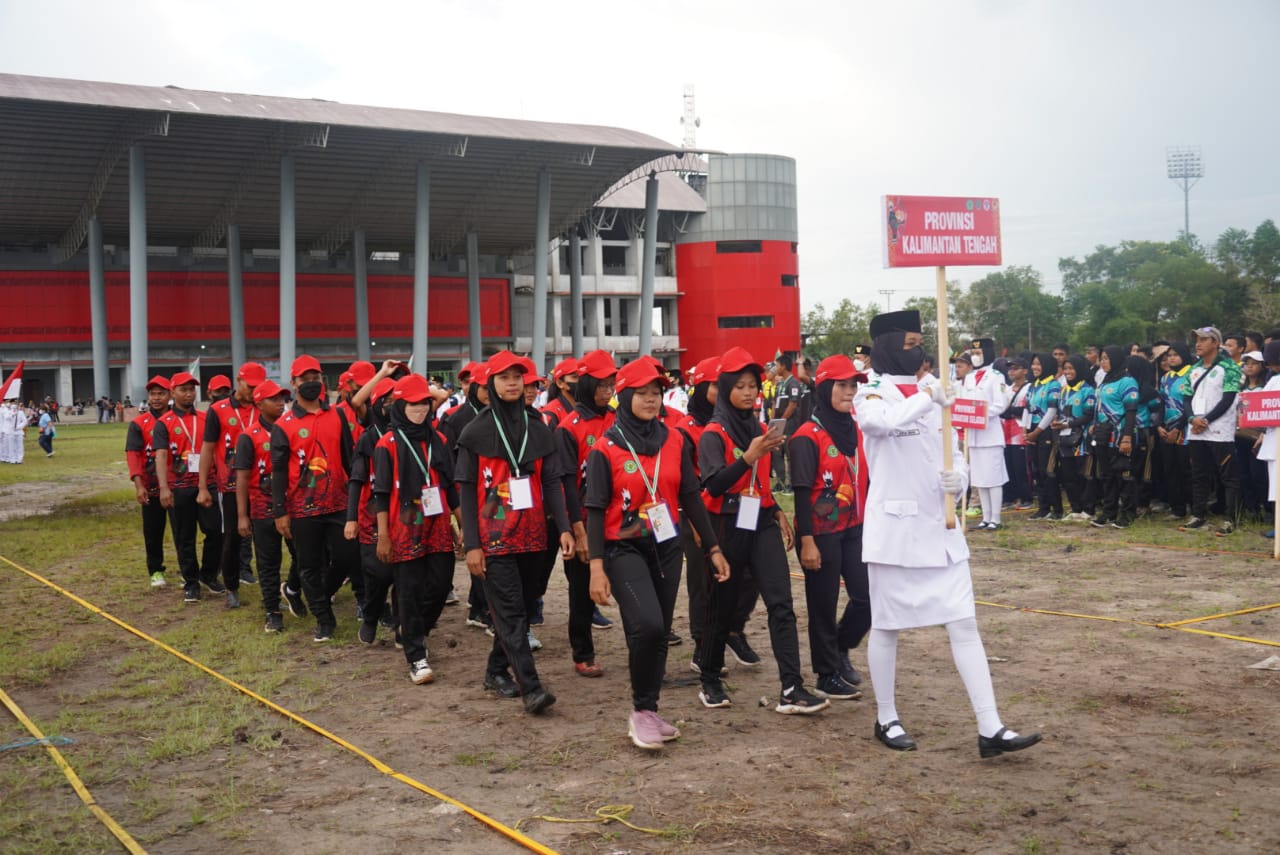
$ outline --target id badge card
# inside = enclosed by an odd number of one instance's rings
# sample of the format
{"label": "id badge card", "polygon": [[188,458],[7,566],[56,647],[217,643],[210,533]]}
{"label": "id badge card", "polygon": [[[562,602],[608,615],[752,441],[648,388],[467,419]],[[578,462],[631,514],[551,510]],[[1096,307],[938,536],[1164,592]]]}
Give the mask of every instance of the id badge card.
{"label": "id badge card", "polygon": [[671,516],[668,504],[664,500],[650,506],[645,510],[656,542],[661,543],[671,540],[677,536],[676,526]]}
{"label": "id badge card", "polygon": [[187,472],[196,472],[199,470],[201,454],[197,452],[191,452],[187,454],[186,462]]}
{"label": "id badge card", "polygon": [[761,505],[761,498],[757,495],[742,493],[739,498],[739,505],[735,524],[738,529],[753,531],[757,529],[758,518]]}
{"label": "id badge card", "polygon": [[511,479],[507,482],[510,495],[511,505],[514,510],[525,510],[533,507],[533,498],[530,478],[526,476]]}
{"label": "id badge card", "polygon": [[1064,428],[1059,430],[1059,435],[1069,437],[1072,433],[1072,428],[1068,427],[1069,428]]}
{"label": "id badge card", "polygon": [[439,486],[423,486],[421,498],[422,512],[425,517],[430,517],[442,514],[444,510],[440,489]]}

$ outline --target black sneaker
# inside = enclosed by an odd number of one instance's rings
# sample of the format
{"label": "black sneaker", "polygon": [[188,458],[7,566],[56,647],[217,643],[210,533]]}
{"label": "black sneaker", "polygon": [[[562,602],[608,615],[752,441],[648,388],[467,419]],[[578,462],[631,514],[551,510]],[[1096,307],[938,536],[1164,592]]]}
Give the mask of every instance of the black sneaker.
{"label": "black sneaker", "polygon": [[201,583],[212,593],[219,594],[224,594],[227,590],[225,586],[216,578],[210,579],[201,579]]}
{"label": "black sneaker", "polygon": [[1208,524],[1204,518],[1196,516],[1192,516],[1184,523],[1178,527],[1180,531],[1191,531],[1206,528]]}
{"label": "black sneaker", "polygon": [[372,624],[366,621],[361,623],[358,630],[358,638],[360,642],[366,645],[372,645],[376,638],[376,624]]}
{"label": "black sneaker", "polygon": [[848,683],[838,674],[834,674],[821,677],[817,680],[816,688],[819,693],[831,699],[859,699],[862,695],[861,691],[853,685]]}
{"label": "black sneaker", "polygon": [[744,635],[737,633],[729,633],[726,645],[740,664],[750,666],[760,665],[761,657],[751,648]]}
{"label": "black sneaker", "polygon": [[308,614],[308,610],[304,600],[300,592],[295,592],[288,588],[287,582],[281,582],[281,596],[288,608],[291,614],[296,617],[303,617]]}
{"label": "black sneaker", "polygon": [[805,690],[803,686],[796,686],[782,693],[775,709],[778,713],[787,715],[800,714],[804,715],[813,714],[829,707],[829,699],[819,698]]}
{"label": "black sneaker", "polygon": [[1111,521],[1107,518],[1099,515],[1090,521],[1090,526],[1098,528],[1105,528],[1109,526]]}
{"label": "black sneaker", "polygon": [[1231,535],[1235,531],[1234,524],[1229,520],[1224,520],[1218,528],[1214,532],[1216,536],[1223,537]]}
{"label": "black sneaker", "polygon": [[390,604],[384,604],[378,623],[385,628],[389,629],[393,629],[397,627],[397,621],[392,614]]}
{"label": "black sneaker", "polygon": [[520,690],[512,678],[507,673],[498,673],[496,674],[486,674],[483,684],[485,690],[494,692],[503,698],[514,698],[520,696]]}
{"label": "black sneaker", "polygon": [[1123,530],[1129,528],[1131,522],[1121,519],[1117,519],[1109,524],[1113,528]]}
{"label": "black sneaker", "polygon": [[315,632],[313,640],[318,643],[331,641],[334,635],[336,627],[325,625],[318,625]]}
{"label": "black sneaker", "polygon": [[678,646],[683,644],[683,638],[677,634],[671,631],[668,631],[667,636],[667,641],[668,647]]}
{"label": "black sneaker", "polygon": [[723,708],[730,707],[733,703],[724,691],[723,684],[719,681],[712,683],[703,682],[699,697],[705,708]]}
{"label": "black sneaker", "polygon": [[269,633],[274,632],[284,632],[284,625],[281,612],[272,612],[267,615],[264,627],[264,631]]}
{"label": "black sneaker", "polygon": [[257,578],[251,569],[247,567],[242,567],[239,574],[240,583],[254,585],[258,584]]}
{"label": "black sneaker", "polygon": [[355,612],[355,619],[359,622],[364,620],[364,612],[363,605],[357,602]]}
{"label": "black sneaker", "polygon": [[229,609],[235,609],[239,608],[241,604],[238,595],[237,591],[228,590],[226,593],[226,601],[225,606]]}
{"label": "black sneaker", "polygon": [[846,649],[841,650],[841,661],[839,675],[845,682],[856,687],[862,683],[862,676],[852,664],[849,658],[849,651]]}
{"label": "black sneaker", "polygon": [[195,582],[188,582],[184,584],[184,603],[198,603],[201,599],[201,593],[199,583]]}

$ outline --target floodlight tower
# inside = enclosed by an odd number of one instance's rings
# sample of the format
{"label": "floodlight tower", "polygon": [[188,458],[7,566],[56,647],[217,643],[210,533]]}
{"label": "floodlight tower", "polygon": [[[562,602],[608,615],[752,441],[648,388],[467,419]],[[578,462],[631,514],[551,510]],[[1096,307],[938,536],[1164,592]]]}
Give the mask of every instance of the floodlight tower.
{"label": "floodlight tower", "polygon": [[683,112],[681,120],[684,129],[683,148],[687,150],[696,150],[696,136],[697,130],[700,126],[700,118],[696,117],[694,85],[685,83],[683,93]]}
{"label": "floodlight tower", "polygon": [[1167,163],[1168,177],[1182,188],[1184,195],[1184,239],[1190,241],[1189,216],[1189,191],[1203,176],[1203,166],[1200,146],[1173,146],[1167,148]]}

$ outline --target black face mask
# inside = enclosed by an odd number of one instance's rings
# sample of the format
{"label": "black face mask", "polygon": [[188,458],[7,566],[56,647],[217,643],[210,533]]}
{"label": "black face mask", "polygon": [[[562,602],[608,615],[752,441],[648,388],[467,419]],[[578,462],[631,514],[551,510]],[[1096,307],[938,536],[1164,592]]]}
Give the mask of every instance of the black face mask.
{"label": "black face mask", "polygon": [[321,381],[307,381],[299,384],[297,390],[299,398],[309,401],[314,401],[318,399],[322,391],[323,385]]}
{"label": "black face mask", "polygon": [[566,382],[566,390],[569,396],[571,396],[576,403],[577,397],[578,384],[575,380],[574,382]]}

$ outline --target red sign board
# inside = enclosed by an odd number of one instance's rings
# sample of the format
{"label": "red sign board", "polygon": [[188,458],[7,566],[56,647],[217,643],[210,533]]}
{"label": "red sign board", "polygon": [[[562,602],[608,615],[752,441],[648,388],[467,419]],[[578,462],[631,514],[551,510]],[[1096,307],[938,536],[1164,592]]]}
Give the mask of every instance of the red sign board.
{"label": "red sign board", "polygon": [[1263,428],[1280,426],[1280,391],[1241,392],[1239,397],[1243,403],[1239,425],[1243,428]]}
{"label": "red sign board", "polygon": [[999,200],[991,197],[935,197],[891,195],[882,197],[883,244],[886,267],[959,266],[998,266],[1002,264]]}
{"label": "red sign board", "polygon": [[984,429],[987,425],[987,402],[983,400],[967,399],[956,399],[951,408],[952,416],[951,420],[954,427]]}

